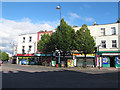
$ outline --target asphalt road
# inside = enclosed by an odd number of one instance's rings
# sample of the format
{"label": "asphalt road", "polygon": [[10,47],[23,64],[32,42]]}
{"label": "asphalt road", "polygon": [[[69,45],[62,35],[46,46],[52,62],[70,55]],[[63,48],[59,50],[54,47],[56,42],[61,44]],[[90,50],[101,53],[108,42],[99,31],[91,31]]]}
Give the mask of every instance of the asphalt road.
{"label": "asphalt road", "polygon": [[[56,68],[51,68],[35,66],[25,66],[17,65],[6,64],[2,65],[2,88],[118,88],[118,71],[114,71],[114,72],[106,70],[107,71],[101,71],[95,70],[97,71],[92,70],[81,70],[77,71],[73,70],[68,70]],[[89,71],[89,73],[87,72]]]}

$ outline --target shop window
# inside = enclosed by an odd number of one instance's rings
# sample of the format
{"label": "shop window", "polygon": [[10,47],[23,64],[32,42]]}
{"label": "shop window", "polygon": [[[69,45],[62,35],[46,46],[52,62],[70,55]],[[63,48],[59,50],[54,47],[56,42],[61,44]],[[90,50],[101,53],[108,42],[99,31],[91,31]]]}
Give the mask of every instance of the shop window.
{"label": "shop window", "polygon": [[106,48],[106,40],[102,40],[101,43],[102,48]]}
{"label": "shop window", "polygon": [[117,48],[117,40],[112,40],[112,48]]}
{"label": "shop window", "polygon": [[112,35],[116,35],[116,28],[115,27],[111,27],[112,33]]}
{"label": "shop window", "polygon": [[104,37],[105,33],[105,28],[101,28],[101,35],[103,35]]}

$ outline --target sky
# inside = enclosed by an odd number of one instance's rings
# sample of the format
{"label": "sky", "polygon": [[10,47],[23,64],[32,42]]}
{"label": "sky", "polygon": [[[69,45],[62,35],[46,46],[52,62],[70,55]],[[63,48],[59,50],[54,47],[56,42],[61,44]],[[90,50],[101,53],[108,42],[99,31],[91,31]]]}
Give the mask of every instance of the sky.
{"label": "sky", "polygon": [[[2,16],[1,18],[2,22],[0,22],[0,34],[1,32],[0,39],[1,37],[0,43],[3,43],[1,44],[0,45],[0,49],[7,52],[12,53],[13,44],[13,42],[16,43],[18,43],[18,35],[28,33],[35,33],[41,30],[47,30],[49,31],[54,29],[59,25],[60,21],[60,10],[58,10],[57,11],[56,6],[61,5],[61,17],[64,18],[67,23],[72,26],[74,25],[81,26],[82,24],[93,25],[96,20],[97,25],[98,24],[100,24],[115,23],[118,19],[118,2],[2,2]],[[10,44],[11,42],[12,44]]]}

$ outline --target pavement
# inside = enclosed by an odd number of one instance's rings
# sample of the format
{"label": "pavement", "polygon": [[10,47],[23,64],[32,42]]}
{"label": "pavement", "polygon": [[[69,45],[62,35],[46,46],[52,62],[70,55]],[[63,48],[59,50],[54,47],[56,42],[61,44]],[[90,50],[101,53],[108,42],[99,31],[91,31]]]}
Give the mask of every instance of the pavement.
{"label": "pavement", "polygon": [[49,68],[53,68],[67,70],[72,70],[76,71],[87,70],[100,71],[120,71],[120,68],[110,67],[101,67],[100,69],[97,67],[88,67],[84,68],[80,67],[58,67],[48,66],[34,65],[21,65],[19,66],[24,66],[31,67],[29,66],[34,67],[38,67]]}

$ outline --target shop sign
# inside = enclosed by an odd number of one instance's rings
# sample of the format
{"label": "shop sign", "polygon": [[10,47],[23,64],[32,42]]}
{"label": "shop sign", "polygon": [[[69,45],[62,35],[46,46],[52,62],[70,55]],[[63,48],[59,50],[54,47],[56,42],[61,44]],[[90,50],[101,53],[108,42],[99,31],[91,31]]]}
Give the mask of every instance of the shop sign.
{"label": "shop sign", "polygon": [[109,58],[105,57],[103,59],[102,57],[103,63],[104,64],[108,64],[108,59]]}
{"label": "shop sign", "polygon": [[70,67],[74,67],[74,60],[70,59],[68,59],[67,62],[67,66]]}
{"label": "shop sign", "polygon": [[17,54],[17,56],[36,56],[33,54]]}
{"label": "shop sign", "polygon": [[120,57],[117,57],[117,63],[115,64],[120,64]]}
{"label": "shop sign", "polygon": [[55,66],[56,65],[56,61],[52,61],[52,66]]}
{"label": "shop sign", "polygon": [[102,53],[102,55],[120,55],[120,53]]}
{"label": "shop sign", "polygon": [[[73,56],[79,56],[77,55],[81,56],[85,56],[85,54],[73,54]],[[86,56],[95,56],[95,54],[86,54]]]}

